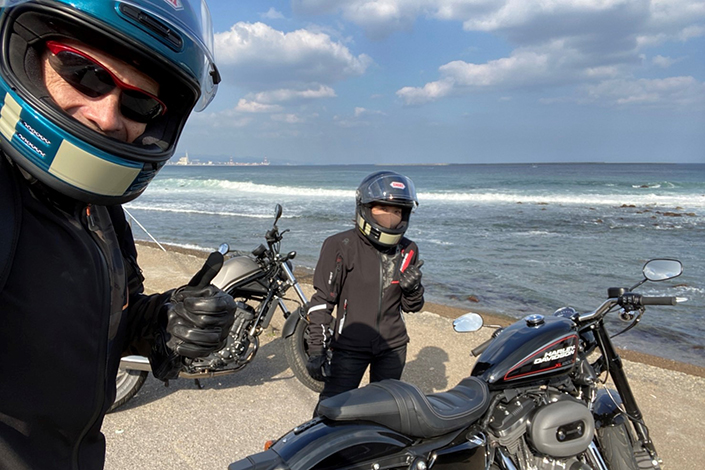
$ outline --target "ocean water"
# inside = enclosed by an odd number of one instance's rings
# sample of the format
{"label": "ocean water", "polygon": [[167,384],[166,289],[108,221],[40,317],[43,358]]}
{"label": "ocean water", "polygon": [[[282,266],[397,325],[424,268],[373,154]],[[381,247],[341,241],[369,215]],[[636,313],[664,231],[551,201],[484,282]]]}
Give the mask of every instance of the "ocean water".
{"label": "ocean water", "polygon": [[[705,164],[518,164],[514,165],[344,166],[288,166],[232,167],[166,166],[142,196],[125,207],[159,242],[210,250],[227,241],[234,249],[250,251],[264,241],[263,234],[271,226],[276,202],[285,208],[279,230],[289,229],[281,250],[297,250],[296,266],[313,269],[325,237],[353,226],[355,188],[366,174],[385,168],[404,173],[415,182],[420,204],[412,217],[407,235],[419,244],[427,300],[480,312],[497,312],[517,319],[532,313],[550,314],[561,306],[571,306],[582,312],[595,309],[606,297],[608,287],[629,287],[641,280],[642,263],[651,258],[675,258],[684,262],[684,275],[671,281],[646,284],[638,291],[646,295],[669,295],[687,297],[689,302],[671,307],[649,307],[638,327],[614,339],[619,346],[705,367]],[[610,330],[616,332],[628,324],[610,319]],[[149,240],[147,234],[135,226],[135,238]]]}

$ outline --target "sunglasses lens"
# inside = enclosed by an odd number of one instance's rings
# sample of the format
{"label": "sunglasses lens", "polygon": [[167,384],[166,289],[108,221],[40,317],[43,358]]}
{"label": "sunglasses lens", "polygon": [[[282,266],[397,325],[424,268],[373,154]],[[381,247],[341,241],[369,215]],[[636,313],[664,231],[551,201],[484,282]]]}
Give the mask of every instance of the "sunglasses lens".
{"label": "sunglasses lens", "polygon": [[63,51],[50,57],[50,63],[59,76],[79,91],[87,96],[94,98],[102,96],[111,91],[115,88],[115,84],[109,73],[99,66],[91,61],[79,55],[67,51]]}
{"label": "sunglasses lens", "polygon": [[122,114],[126,117],[137,122],[145,123],[162,113],[163,107],[160,102],[146,94],[135,90],[122,90],[120,102]]}
{"label": "sunglasses lens", "polygon": [[92,98],[98,98],[110,92],[117,86],[121,87],[120,100],[120,111],[127,118],[140,123],[147,123],[164,112],[164,105],[159,100],[145,92],[122,85],[117,85],[111,74],[97,62],[71,51],[63,50],[50,55],[49,63],[59,76],[81,93]]}

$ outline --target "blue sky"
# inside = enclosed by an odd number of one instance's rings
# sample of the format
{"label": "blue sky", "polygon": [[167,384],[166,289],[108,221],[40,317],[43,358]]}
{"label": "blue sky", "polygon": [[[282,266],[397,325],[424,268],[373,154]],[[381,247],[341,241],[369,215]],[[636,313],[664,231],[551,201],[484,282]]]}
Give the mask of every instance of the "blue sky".
{"label": "blue sky", "polygon": [[239,0],[208,0],[215,26],[216,59],[223,77],[217,97],[205,111],[190,117],[176,155],[186,152],[193,158],[256,161],[266,157],[274,164],[579,162],[678,162],[705,163],[705,0],[297,0],[287,1]]}

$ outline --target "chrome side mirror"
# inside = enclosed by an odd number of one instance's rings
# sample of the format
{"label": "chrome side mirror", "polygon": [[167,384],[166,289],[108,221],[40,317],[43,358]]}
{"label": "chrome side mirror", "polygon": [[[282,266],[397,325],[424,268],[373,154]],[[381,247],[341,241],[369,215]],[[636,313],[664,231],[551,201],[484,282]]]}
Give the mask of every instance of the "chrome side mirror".
{"label": "chrome side mirror", "polygon": [[224,243],[220,245],[217,251],[223,255],[226,255],[230,250],[230,248],[228,244],[226,243]]}
{"label": "chrome side mirror", "polygon": [[671,279],[680,276],[683,270],[681,261],[669,259],[655,259],[647,262],[643,268],[643,273],[645,278],[650,281],[661,281]]}
{"label": "chrome side mirror", "polygon": [[483,320],[481,316],[476,313],[470,312],[459,317],[453,321],[453,327],[456,332],[471,332],[478,331],[483,325]]}

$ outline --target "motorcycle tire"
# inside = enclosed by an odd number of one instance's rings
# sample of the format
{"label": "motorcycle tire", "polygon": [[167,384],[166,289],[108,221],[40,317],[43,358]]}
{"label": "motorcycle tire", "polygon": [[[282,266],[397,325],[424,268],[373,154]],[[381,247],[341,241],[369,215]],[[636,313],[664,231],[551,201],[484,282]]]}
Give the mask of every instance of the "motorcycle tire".
{"label": "motorcycle tire", "polygon": [[633,441],[626,423],[612,425],[603,427],[598,430],[597,434],[600,445],[602,457],[610,470],[639,470],[634,453]]}
{"label": "motorcycle tire", "polygon": [[305,386],[318,394],[323,390],[324,382],[313,379],[308,373],[306,366],[309,356],[307,352],[307,321],[301,320],[297,322],[294,333],[284,339],[285,355],[289,366],[292,370],[296,378]]}
{"label": "motorcycle tire", "polygon": [[116,382],[116,398],[114,402],[107,412],[110,413],[116,410],[132,398],[142,387],[148,375],[148,371],[128,370],[120,368],[117,375]]}

